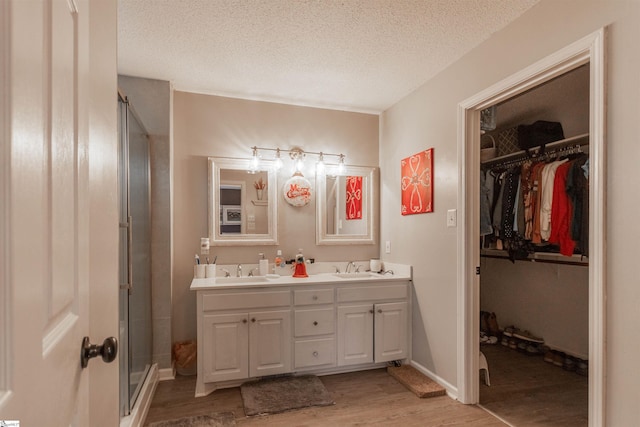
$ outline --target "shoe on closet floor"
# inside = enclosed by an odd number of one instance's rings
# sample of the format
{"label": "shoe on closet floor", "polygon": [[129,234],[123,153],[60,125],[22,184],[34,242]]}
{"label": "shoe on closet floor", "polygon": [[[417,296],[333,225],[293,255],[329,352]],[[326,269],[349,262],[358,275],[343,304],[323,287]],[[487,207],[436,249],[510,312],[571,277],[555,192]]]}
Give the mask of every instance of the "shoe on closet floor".
{"label": "shoe on closet floor", "polygon": [[519,330],[519,329],[512,325],[507,327],[506,327],[503,332],[503,334],[509,337],[513,337],[514,332],[520,331]]}
{"label": "shoe on closet floor", "polygon": [[554,360],[555,353],[554,351],[549,349],[545,352],[543,360],[548,363],[549,363],[553,364]]}
{"label": "shoe on closet floor", "polygon": [[527,351],[528,343],[524,341],[519,341],[517,344],[517,350],[522,353],[526,353]]}
{"label": "shoe on closet floor", "polygon": [[588,361],[581,359],[577,359],[576,371],[575,372],[579,375],[588,377]]}
{"label": "shoe on closet floor", "polygon": [[529,343],[526,348],[526,353],[527,355],[536,356],[543,354],[544,352],[541,346],[537,344],[533,343]]}
{"label": "shoe on closet floor", "polygon": [[544,339],[540,337],[538,337],[534,335],[528,331],[524,330],[526,331],[515,331],[513,334],[514,337],[524,340],[540,344],[544,344]]}
{"label": "shoe on closet floor", "polygon": [[567,355],[564,360],[563,365],[563,369],[567,371],[572,372],[576,371],[577,366],[576,360],[574,357]]}
{"label": "shoe on closet floor", "polygon": [[509,347],[509,340],[508,336],[504,335],[503,334],[501,341],[501,345],[507,347]]}
{"label": "shoe on closet floor", "polygon": [[557,351],[556,350],[554,356],[553,360],[553,364],[556,366],[561,367],[564,365],[564,360],[566,356],[564,353]]}

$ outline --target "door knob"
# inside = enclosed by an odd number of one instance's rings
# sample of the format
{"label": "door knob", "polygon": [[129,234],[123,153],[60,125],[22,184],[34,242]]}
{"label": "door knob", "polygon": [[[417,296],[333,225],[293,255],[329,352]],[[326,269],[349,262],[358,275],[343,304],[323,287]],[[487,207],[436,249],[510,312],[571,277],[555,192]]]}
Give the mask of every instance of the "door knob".
{"label": "door knob", "polygon": [[117,356],[118,348],[118,340],[114,337],[109,337],[104,340],[102,345],[91,344],[89,337],[85,336],[82,341],[81,356],[81,364],[82,368],[86,368],[88,365],[89,359],[96,357],[100,355],[103,361],[107,363],[113,362]]}

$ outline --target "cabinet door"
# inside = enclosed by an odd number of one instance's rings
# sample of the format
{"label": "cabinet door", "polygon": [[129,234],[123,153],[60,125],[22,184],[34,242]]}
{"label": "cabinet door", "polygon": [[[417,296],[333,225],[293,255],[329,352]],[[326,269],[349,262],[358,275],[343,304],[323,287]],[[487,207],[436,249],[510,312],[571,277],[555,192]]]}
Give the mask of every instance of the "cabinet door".
{"label": "cabinet door", "polygon": [[407,358],[408,347],[407,330],[407,320],[408,306],[407,302],[398,302],[396,303],[388,303],[376,304],[374,308],[375,312],[375,362],[378,363]]}
{"label": "cabinet door", "polygon": [[276,311],[254,312],[249,314],[250,320],[250,335],[249,339],[250,363],[250,377],[256,377],[286,373],[291,371],[291,314],[289,310]]}
{"label": "cabinet door", "polygon": [[340,366],[369,363],[373,362],[373,304],[363,304],[365,305],[341,306],[338,307],[338,365]]}
{"label": "cabinet door", "polygon": [[224,381],[237,379],[248,378],[248,372],[248,317],[246,313],[239,314],[204,315],[202,323],[203,327],[203,342],[197,344],[203,346],[203,359],[204,382]]}

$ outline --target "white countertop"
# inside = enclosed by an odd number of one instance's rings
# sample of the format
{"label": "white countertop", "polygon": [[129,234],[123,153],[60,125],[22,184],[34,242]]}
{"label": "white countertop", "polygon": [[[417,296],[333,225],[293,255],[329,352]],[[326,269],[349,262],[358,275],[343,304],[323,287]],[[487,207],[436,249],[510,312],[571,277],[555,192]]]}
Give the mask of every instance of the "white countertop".
{"label": "white countertop", "polygon": [[[323,271],[323,265],[318,265],[308,269],[309,277],[303,278],[296,278],[289,274],[285,275],[271,274],[264,276],[224,277],[221,273],[223,269],[233,271],[234,266],[215,266],[219,277],[211,278],[194,278],[191,283],[190,289],[195,291],[199,290],[222,289],[234,289],[254,287],[264,287],[281,286],[327,284],[376,283],[411,280],[411,266],[396,264],[386,264],[385,268],[386,274],[365,272],[354,274],[335,273]],[[284,271],[289,272],[289,268],[285,268]],[[327,263],[333,265],[336,263]],[[314,272],[309,270],[319,271]]]}

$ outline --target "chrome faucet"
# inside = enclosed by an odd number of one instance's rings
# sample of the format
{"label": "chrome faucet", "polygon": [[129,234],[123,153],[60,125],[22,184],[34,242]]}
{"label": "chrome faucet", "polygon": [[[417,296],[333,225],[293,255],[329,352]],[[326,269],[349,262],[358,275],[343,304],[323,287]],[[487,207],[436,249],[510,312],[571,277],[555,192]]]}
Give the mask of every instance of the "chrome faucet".
{"label": "chrome faucet", "polygon": [[351,266],[356,267],[355,263],[353,261],[349,261],[346,267],[345,272],[346,273],[350,273],[351,271]]}
{"label": "chrome faucet", "polygon": [[338,267],[334,265],[335,273],[340,273],[340,269]]}
{"label": "chrome faucet", "polygon": [[359,273],[362,266],[363,265],[357,265],[356,268],[355,273]]}
{"label": "chrome faucet", "polygon": [[240,264],[237,265],[236,277],[242,277],[242,265]]}
{"label": "chrome faucet", "polygon": [[259,269],[260,268],[256,267],[250,270],[248,275],[249,277],[253,277],[254,275],[254,271],[259,271]]}
{"label": "chrome faucet", "polygon": [[226,269],[222,269],[222,273],[223,271],[225,275],[224,277],[230,277],[230,272]]}

